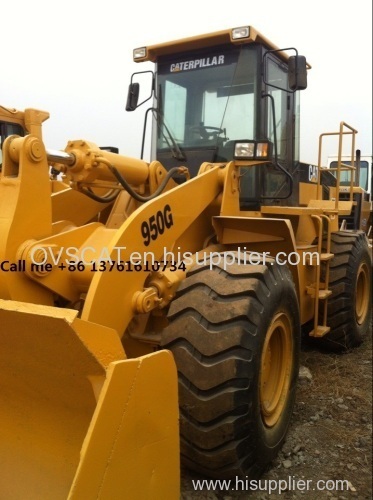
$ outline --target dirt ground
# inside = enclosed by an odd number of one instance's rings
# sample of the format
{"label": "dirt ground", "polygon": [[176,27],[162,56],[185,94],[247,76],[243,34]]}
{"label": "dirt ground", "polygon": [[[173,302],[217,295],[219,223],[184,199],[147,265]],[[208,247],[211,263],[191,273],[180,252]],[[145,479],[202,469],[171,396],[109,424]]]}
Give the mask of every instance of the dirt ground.
{"label": "dirt ground", "polygon": [[[269,470],[263,475],[261,484],[264,488],[265,480],[309,480],[310,491],[302,491],[291,486],[281,493],[265,490],[248,492],[244,490],[238,491],[226,488],[220,491],[206,488],[196,492],[192,482],[202,478],[185,470],[182,471],[182,500],[267,500],[275,498],[287,499],[302,498],[313,500],[325,499],[332,500],[369,500],[373,498],[372,493],[372,331],[361,346],[345,354],[329,354],[303,345],[301,356],[302,376],[298,384],[297,398],[291,426],[281,452]],[[326,490],[334,487],[330,480],[348,480],[349,491]],[[320,485],[323,491],[315,487],[319,480],[325,481]]]}

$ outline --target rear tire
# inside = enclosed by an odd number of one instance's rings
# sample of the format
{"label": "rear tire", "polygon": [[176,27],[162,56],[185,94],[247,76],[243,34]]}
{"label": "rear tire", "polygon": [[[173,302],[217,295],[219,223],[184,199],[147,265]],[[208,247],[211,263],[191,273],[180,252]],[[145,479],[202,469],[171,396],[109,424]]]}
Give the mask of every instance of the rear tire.
{"label": "rear tire", "polygon": [[195,267],[181,285],[169,311],[169,326],[163,331],[162,346],[173,352],[178,370],[179,383],[181,449],[182,462],[189,468],[206,476],[220,478],[238,476],[258,477],[275,457],[284,440],[289,424],[295,397],[296,382],[299,368],[300,328],[298,301],[290,272],[286,266],[278,266],[273,260],[265,265],[252,266],[239,262],[236,255],[236,261],[228,267],[204,265]]}
{"label": "rear tire", "polygon": [[357,346],[361,344],[369,329],[371,321],[371,307],[372,267],[371,254],[364,231],[340,231],[332,234],[331,251],[335,255],[330,264],[329,289],[333,290],[328,302],[328,309],[327,324],[331,329],[329,333],[323,337],[315,340],[319,345],[335,352],[346,350]]}

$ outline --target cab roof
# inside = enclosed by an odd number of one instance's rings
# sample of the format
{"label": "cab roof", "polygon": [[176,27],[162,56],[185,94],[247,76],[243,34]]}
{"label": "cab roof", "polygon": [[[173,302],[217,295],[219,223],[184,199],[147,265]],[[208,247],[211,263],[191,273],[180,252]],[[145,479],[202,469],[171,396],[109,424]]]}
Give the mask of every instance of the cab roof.
{"label": "cab roof", "polygon": [[[134,50],[134,61],[139,62],[148,61],[157,62],[158,58],[163,56],[181,53],[199,49],[232,43],[233,44],[247,44],[256,42],[261,44],[269,50],[281,50],[252,26],[244,26],[210,33],[176,40],[140,48]],[[243,34],[247,33],[247,36],[235,37],[236,30],[241,30]],[[279,53],[281,58],[287,61],[289,57],[284,51]],[[139,50],[144,52],[139,54]]]}

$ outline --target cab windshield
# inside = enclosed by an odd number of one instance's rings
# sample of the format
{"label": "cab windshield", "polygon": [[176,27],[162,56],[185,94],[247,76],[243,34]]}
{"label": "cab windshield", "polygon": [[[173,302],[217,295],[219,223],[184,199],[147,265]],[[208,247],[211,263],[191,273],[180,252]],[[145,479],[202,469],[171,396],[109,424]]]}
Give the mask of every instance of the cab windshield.
{"label": "cab windshield", "polygon": [[188,160],[188,152],[192,155],[197,149],[211,149],[211,157],[205,161],[225,161],[233,158],[234,141],[255,139],[257,80],[257,51],[255,46],[226,47],[195,53],[191,52],[177,58],[168,58],[159,62],[157,86],[158,90],[157,136],[156,141],[158,157],[177,146]]}

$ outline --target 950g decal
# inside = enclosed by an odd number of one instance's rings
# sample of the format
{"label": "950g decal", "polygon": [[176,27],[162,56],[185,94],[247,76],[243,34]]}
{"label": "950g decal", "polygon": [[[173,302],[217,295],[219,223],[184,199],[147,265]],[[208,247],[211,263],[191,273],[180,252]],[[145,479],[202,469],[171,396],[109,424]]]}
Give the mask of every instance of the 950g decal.
{"label": "950g decal", "polygon": [[144,245],[147,246],[150,244],[151,240],[156,240],[158,236],[163,234],[165,230],[171,228],[173,225],[173,218],[171,208],[168,204],[164,207],[163,211],[159,210],[156,214],[151,216],[148,221],[143,221],[141,225],[141,233],[144,240]]}

